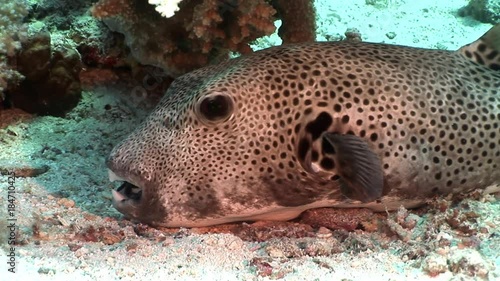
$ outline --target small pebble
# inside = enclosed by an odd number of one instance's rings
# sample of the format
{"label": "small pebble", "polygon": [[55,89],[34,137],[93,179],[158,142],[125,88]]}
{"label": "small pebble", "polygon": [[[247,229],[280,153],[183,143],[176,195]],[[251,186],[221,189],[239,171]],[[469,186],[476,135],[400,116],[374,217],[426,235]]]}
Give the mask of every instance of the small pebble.
{"label": "small pebble", "polygon": [[273,258],[281,258],[285,257],[285,256],[284,252],[280,249],[276,247],[270,246],[271,247],[267,247],[266,250],[268,255]]}
{"label": "small pebble", "polygon": [[79,258],[88,254],[89,252],[90,251],[86,248],[81,248],[75,251],[75,255],[78,259]]}
{"label": "small pebble", "polygon": [[75,206],[75,202],[73,200],[66,198],[61,198],[61,199],[57,201],[58,204],[67,208],[73,208]]}
{"label": "small pebble", "polygon": [[235,238],[230,240],[227,244],[227,248],[232,251],[237,251],[235,250],[242,249],[244,246],[244,244],[243,244],[241,239],[235,237]]}
{"label": "small pebble", "polygon": [[134,276],[136,272],[135,271],[133,268],[129,267],[124,267],[116,271],[117,276],[122,277],[120,278],[126,277],[130,277]]}
{"label": "small pebble", "polygon": [[332,237],[332,232],[327,228],[322,226],[322,227],[319,228],[316,234],[317,237],[320,238],[324,239]]}
{"label": "small pebble", "polygon": [[396,33],[394,32],[390,32],[386,33],[386,36],[390,39],[394,39],[396,37]]}
{"label": "small pebble", "polygon": [[204,240],[204,244],[211,246],[216,245],[217,243],[217,239],[214,237],[210,236],[205,239]]}
{"label": "small pebble", "polygon": [[436,276],[447,271],[448,267],[447,263],[447,259],[444,256],[433,253],[426,257],[423,264],[423,269],[427,272],[432,276]]}
{"label": "small pebble", "polygon": [[55,270],[50,268],[44,267],[42,267],[38,269],[38,273],[43,274],[49,274],[53,275],[55,274]]}

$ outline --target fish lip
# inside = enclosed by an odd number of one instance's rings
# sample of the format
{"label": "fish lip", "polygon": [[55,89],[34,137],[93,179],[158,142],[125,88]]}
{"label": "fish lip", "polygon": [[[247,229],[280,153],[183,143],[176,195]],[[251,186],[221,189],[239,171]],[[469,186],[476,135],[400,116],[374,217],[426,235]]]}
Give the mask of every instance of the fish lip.
{"label": "fish lip", "polygon": [[110,169],[108,169],[109,178],[111,182],[118,181],[123,182],[118,188],[112,190],[112,203],[115,208],[121,213],[127,216],[136,217],[137,210],[144,198],[143,194],[145,189],[140,185],[126,178],[116,174]]}

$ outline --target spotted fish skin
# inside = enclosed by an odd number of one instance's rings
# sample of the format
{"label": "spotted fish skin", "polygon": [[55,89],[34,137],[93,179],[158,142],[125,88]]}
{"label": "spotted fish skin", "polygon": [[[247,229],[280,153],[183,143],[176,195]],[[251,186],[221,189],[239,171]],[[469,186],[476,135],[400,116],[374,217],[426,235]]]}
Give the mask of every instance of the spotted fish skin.
{"label": "spotted fish skin", "polygon": [[216,65],[194,71],[176,79],[154,111],[140,127],[114,148],[107,160],[111,180],[118,179],[130,183],[113,192],[115,208],[131,218],[154,225],[196,227],[236,221],[265,219],[284,220],[294,218],[306,209],[321,207],[366,207],[375,210],[395,209],[402,205],[410,208],[424,204],[427,199],[435,196],[481,189],[500,183],[500,24],[477,41],[456,51],[435,50],[359,42],[322,42],[274,47]]}

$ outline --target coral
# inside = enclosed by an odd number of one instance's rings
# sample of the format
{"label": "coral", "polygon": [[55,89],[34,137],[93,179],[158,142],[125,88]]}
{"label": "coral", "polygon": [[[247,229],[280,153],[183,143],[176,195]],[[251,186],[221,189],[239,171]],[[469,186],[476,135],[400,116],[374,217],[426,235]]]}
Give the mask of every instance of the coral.
{"label": "coral", "polygon": [[471,16],[476,19],[482,22],[494,24],[498,23],[500,20],[500,1],[496,0],[470,0],[468,5],[459,10],[459,16]]}
{"label": "coral", "polygon": [[229,3],[225,3],[220,11],[220,5],[218,0],[205,0],[202,4],[195,7],[193,22],[186,27],[190,30],[190,38],[203,41],[202,51],[206,53],[218,45],[228,49],[242,53],[252,52],[248,43],[263,35],[269,35],[275,31],[275,27],[273,23],[273,16],[276,11],[268,4],[264,0],[252,1],[232,1],[236,3],[232,7]]}
{"label": "coral", "polygon": [[173,16],[179,9],[178,5],[183,0],[149,0],[148,2],[151,4],[156,6],[155,9],[158,12],[164,17],[168,18]]}
{"label": "coral", "polygon": [[455,251],[453,251],[448,259],[449,270],[454,273],[462,273],[470,277],[479,277],[487,280],[489,271],[494,267],[487,262],[484,258],[478,251],[471,249],[458,249]]}
{"label": "coral", "polygon": [[438,275],[447,271],[448,269],[448,263],[446,257],[443,256],[436,253],[432,253],[425,258],[423,262],[422,269],[427,272],[430,276],[434,277]]}
{"label": "coral", "polygon": [[471,277],[477,277],[487,280],[489,272],[494,268],[491,264],[489,264],[479,252],[473,249],[458,249],[453,247],[450,251],[443,251],[440,253],[432,253],[424,259],[422,267],[430,276],[435,277],[440,274],[449,271],[456,274],[461,272],[464,276]]}
{"label": "coral", "polygon": [[125,233],[121,230],[113,231],[108,229],[104,227],[95,228],[91,225],[90,225],[76,234],[75,239],[85,242],[101,242],[107,245],[112,245],[121,241],[125,238]]}
{"label": "coral", "polygon": [[30,15],[30,21],[39,25],[44,25],[54,33],[68,31],[68,33],[74,30],[76,25],[77,26],[81,24],[82,18],[87,22],[92,19],[88,14],[88,10],[95,1],[91,0],[81,0],[77,1],[69,0],[37,0],[36,3],[32,4]]}
{"label": "coral", "polygon": [[368,209],[344,209],[322,208],[306,210],[300,217],[301,223],[311,225],[315,227],[320,226],[326,227],[330,229],[344,229],[342,230],[352,231],[363,228],[363,223],[371,220],[373,216],[373,212]]}
{"label": "coral", "polygon": [[22,21],[28,12],[28,8],[24,0],[0,0],[0,102],[4,101],[4,92],[12,85],[19,83],[23,78],[21,74],[15,70],[13,59],[18,49],[20,48],[22,39],[26,36],[26,28]]}
{"label": "coral", "polygon": [[230,51],[245,53],[250,52],[249,43],[259,37],[273,33],[275,29],[273,22],[275,11],[270,4],[263,0],[250,1],[234,0],[185,0],[179,3],[179,10],[172,17],[166,18],[156,11],[154,6],[141,0],[101,0],[93,6],[91,11],[94,17],[102,20],[111,30],[124,34],[126,43],[135,59],[142,64],[157,66],[165,70],[170,76],[176,76],[205,65],[210,61],[226,57]]}
{"label": "coral", "polygon": [[60,116],[76,105],[81,97],[81,89],[79,76],[82,66],[78,52],[74,49],[68,46],[59,46],[51,47],[51,40],[49,32],[43,32],[27,39],[22,45],[22,49],[17,56],[18,71],[26,77],[20,84],[9,92],[9,100],[17,107],[31,113]]}
{"label": "coral", "polygon": [[[89,10],[95,0],[83,0],[79,1],[67,0],[60,0],[56,1],[50,0],[39,0],[32,8],[30,15],[31,20],[29,26],[30,34],[34,34],[48,30],[51,32],[52,45],[71,45],[79,50],[83,56],[97,56],[101,53],[110,53],[109,46],[116,43],[115,37],[103,23],[91,15]],[[92,54],[86,54],[87,49]]]}
{"label": "coral", "polygon": [[411,240],[414,233],[411,231],[415,226],[419,220],[418,216],[414,215],[410,216],[407,209],[402,206],[401,205],[396,214],[395,219],[391,216],[387,217],[386,223],[390,230],[398,236],[401,241],[408,242]]}
{"label": "coral", "polygon": [[292,1],[286,0],[273,0],[273,6],[277,9],[279,17],[282,19],[282,25],[279,29],[278,33],[284,43],[288,43],[311,42],[316,40],[316,25],[315,10],[313,0],[296,0]]}
{"label": "coral", "polygon": [[234,232],[233,234],[246,241],[264,241],[275,238],[279,238],[283,237],[294,238],[313,237],[314,235],[313,230],[311,226],[299,223],[295,223],[291,224],[284,222],[256,222],[249,225],[244,225],[240,226],[233,230]]}
{"label": "coral", "polygon": [[360,32],[358,29],[354,28],[348,28],[344,34],[346,36],[345,39],[353,42],[360,42],[362,41],[362,37]]}
{"label": "coral", "polygon": [[[82,67],[80,60],[80,56],[76,50],[81,51],[91,66],[106,67],[117,67],[125,65],[123,57],[127,55],[116,51],[123,40],[116,40],[119,35],[114,34],[100,21],[91,16],[89,10],[94,0],[83,0],[79,1],[67,0],[39,0],[35,1],[17,0],[6,4],[0,3],[0,101],[3,108],[17,107],[29,112],[40,114],[62,115],[77,104],[81,96],[81,88],[78,76]],[[29,2],[29,17],[26,24],[21,23],[28,11]],[[50,37],[44,34],[50,32]]]}
{"label": "coral", "polygon": [[31,8],[30,16],[29,29],[29,34],[35,34],[46,31],[50,31],[53,46],[61,45],[76,48],[80,53],[82,57],[82,61],[89,67],[110,68],[123,66],[127,66],[125,61],[128,54],[124,52],[122,35],[111,32],[102,22],[91,15],[89,10],[95,0],[83,0],[79,1],[67,0],[38,0],[36,4]]}

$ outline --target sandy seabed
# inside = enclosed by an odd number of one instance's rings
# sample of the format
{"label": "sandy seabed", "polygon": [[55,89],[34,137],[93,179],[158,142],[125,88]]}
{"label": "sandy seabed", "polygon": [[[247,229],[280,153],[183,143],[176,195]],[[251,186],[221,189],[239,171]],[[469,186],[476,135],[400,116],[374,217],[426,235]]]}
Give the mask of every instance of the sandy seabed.
{"label": "sandy seabed", "polygon": [[[131,94],[137,85],[118,83],[94,88],[85,92],[81,103],[64,118],[31,116],[15,110],[0,111],[0,172],[13,171],[19,176],[13,181],[6,175],[1,176],[0,242],[5,245],[9,238],[8,188],[15,191],[16,200],[13,214],[18,244],[12,252],[8,245],[0,248],[0,280],[317,280],[500,280],[500,205],[498,196],[475,193],[461,200],[435,200],[428,207],[412,211],[402,209],[389,215],[368,213],[346,221],[341,213],[325,210],[328,225],[340,228],[332,230],[309,223],[305,219],[283,223],[263,222],[238,224],[199,229],[157,229],[125,220],[111,205],[111,190],[114,186],[108,182],[104,159],[114,145],[134,128],[147,114],[153,104]],[[389,43],[429,48],[454,49],[475,40],[491,27],[468,18],[457,18],[457,10],[466,5],[467,1],[417,1],[388,1],[388,8],[369,7],[361,0],[332,4],[337,1],[318,0],[318,39],[323,40],[344,34],[347,28],[357,28],[365,41]],[[258,41],[259,47],[276,44],[276,35]],[[11,266],[8,262],[14,253],[16,274],[8,271]]]}

